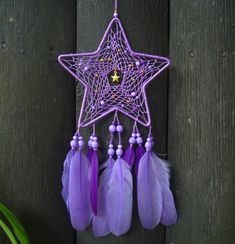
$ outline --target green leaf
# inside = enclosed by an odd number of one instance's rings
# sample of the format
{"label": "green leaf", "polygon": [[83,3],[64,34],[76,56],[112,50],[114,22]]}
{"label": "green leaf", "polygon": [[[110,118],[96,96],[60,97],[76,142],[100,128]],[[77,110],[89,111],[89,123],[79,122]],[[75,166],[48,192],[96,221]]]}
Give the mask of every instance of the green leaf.
{"label": "green leaf", "polygon": [[11,225],[13,229],[15,235],[20,242],[22,244],[28,244],[28,237],[26,232],[24,228],[18,220],[10,210],[1,203],[0,204],[0,210],[2,213],[4,215]]}
{"label": "green leaf", "polygon": [[17,242],[12,232],[11,231],[4,222],[0,219],[0,225],[10,240],[12,244],[17,244]]}

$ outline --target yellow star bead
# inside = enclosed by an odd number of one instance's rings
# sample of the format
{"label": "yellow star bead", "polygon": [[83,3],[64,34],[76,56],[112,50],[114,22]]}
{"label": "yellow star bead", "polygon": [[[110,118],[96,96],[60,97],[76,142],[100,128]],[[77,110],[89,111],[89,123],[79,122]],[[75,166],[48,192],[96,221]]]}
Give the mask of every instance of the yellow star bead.
{"label": "yellow star bead", "polygon": [[119,78],[121,77],[117,75],[117,71],[115,70],[114,69],[114,74],[115,75],[111,76],[113,84],[114,83],[116,82],[119,83]]}

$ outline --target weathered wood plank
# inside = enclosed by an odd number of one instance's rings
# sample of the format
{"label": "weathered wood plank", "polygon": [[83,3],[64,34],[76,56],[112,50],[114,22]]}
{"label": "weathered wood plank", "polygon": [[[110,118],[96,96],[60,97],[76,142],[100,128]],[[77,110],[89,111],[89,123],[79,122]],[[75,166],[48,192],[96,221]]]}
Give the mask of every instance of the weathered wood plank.
{"label": "weathered wood plank", "polygon": [[[154,54],[164,55],[168,55],[168,5],[167,1],[158,1],[150,0],[148,1],[134,0],[119,1],[119,14],[127,33],[128,37],[133,49],[137,51],[146,52]],[[77,50],[81,52],[95,51],[104,33],[105,29],[112,17],[114,0],[102,0],[104,1],[92,0],[89,1],[77,0]],[[167,106],[167,75],[166,72],[162,75],[150,85],[149,94],[149,102],[152,113],[152,117],[154,124],[154,133],[156,141],[156,151],[162,153],[166,153],[166,146]],[[91,229],[84,232],[77,233],[77,243],[81,244],[94,243],[133,243],[137,244],[150,243],[164,243],[164,229],[161,225],[152,231],[145,231],[141,226],[138,219],[137,214],[135,209],[133,224],[129,233],[122,237],[115,237],[111,235],[107,237],[99,239],[93,239]],[[108,139],[108,126],[111,122],[111,115],[99,122],[97,132],[102,145],[107,145]],[[131,132],[132,123],[127,117],[124,121],[126,131],[124,137],[124,142],[127,142]],[[77,87],[77,106],[78,114],[81,103],[82,95],[81,86]],[[101,160],[105,160],[106,156],[106,152],[103,147],[100,156]],[[88,137],[91,130],[85,129],[81,132]]]}
{"label": "weathered wood plank", "polygon": [[235,3],[231,0],[206,1],[202,0],[171,0],[170,17],[170,57],[173,63],[170,73],[169,96],[169,129],[168,150],[169,158],[173,163],[173,172],[179,216],[179,221],[177,225],[169,229],[166,243],[175,244],[185,243],[190,244],[233,244],[235,237],[235,193],[234,189],[235,181],[235,92],[235,41]]}
{"label": "weathered wood plank", "polygon": [[[59,66],[57,62],[57,54],[72,51],[75,47],[75,4],[74,0],[45,1],[23,1],[1,0],[0,6],[0,119],[0,201],[6,204],[21,220],[27,231],[32,244],[75,243],[75,235],[71,228],[66,210],[60,195],[61,187],[60,179],[62,170],[62,165],[66,151],[69,147],[68,142],[75,128],[75,87],[73,81]],[[0,236],[0,243],[10,243],[1,231]]]}

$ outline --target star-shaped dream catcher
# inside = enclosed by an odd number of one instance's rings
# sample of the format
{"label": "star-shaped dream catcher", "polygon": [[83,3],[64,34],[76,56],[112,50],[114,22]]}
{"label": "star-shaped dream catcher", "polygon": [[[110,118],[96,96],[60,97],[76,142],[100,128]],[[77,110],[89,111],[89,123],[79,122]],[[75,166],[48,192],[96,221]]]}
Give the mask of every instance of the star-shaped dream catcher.
{"label": "star-shaped dream catcher", "polygon": [[[140,53],[132,51],[117,13],[117,3],[115,0],[115,9],[113,17],[96,52],[89,53],[67,54],[60,55],[58,59],[61,65],[83,85],[85,90],[79,117],[77,130],[70,143],[71,149],[66,156],[62,178],[63,187],[62,195],[69,211],[73,227],[77,230],[83,230],[92,223],[94,236],[100,237],[112,233],[119,236],[125,233],[129,230],[131,223],[133,196],[133,183],[131,170],[133,167],[137,180],[138,209],[140,220],[144,228],[152,229],[160,223],[170,225],[176,222],[177,216],[173,196],[169,186],[169,170],[167,164],[152,152],[153,142],[151,131],[151,119],[145,89],[146,85],[169,65],[169,60],[163,57]],[[108,145],[108,160],[99,166],[97,152],[99,144],[95,131],[95,122],[110,113],[114,113],[113,123],[109,126],[110,139]],[[124,129],[118,118],[119,111],[133,120],[133,128],[129,142],[129,146],[123,151],[121,136]],[[88,150],[85,156],[83,152],[84,143],[81,133],[81,127],[92,126],[93,132],[88,142]],[[143,140],[138,129],[139,124],[149,128],[148,136],[143,147]],[[115,149],[113,140],[114,136],[118,136],[118,144]]]}

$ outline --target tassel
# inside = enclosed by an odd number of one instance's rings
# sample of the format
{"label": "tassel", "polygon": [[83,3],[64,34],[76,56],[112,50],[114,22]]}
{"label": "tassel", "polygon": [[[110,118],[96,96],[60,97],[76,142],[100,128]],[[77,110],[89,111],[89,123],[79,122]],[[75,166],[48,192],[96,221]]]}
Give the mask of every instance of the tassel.
{"label": "tassel", "polygon": [[131,168],[132,168],[133,165],[135,160],[135,156],[133,146],[131,143],[127,148],[124,153],[123,160],[127,163],[128,163]]}
{"label": "tassel", "polygon": [[143,155],[144,155],[145,151],[144,147],[142,146],[143,140],[137,128],[136,138],[137,136],[136,140],[136,144],[137,142],[138,146],[135,152],[135,167],[134,165],[135,172],[136,178],[138,174],[138,172],[139,162]]}
{"label": "tassel", "polygon": [[145,145],[147,151],[140,160],[139,165],[137,184],[137,189],[138,209],[140,220],[143,226],[148,229],[152,229],[156,227],[160,222],[166,225],[175,224],[177,217],[173,197],[169,187],[169,171],[165,163],[154,154],[151,150],[153,144],[152,140],[149,136]]}
{"label": "tassel", "polygon": [[129,230],[131,223],[132,216],[133,198],[133,184],[132,175],[130,169],[130,167],[121,157],[123,153],[121,142],[121,134],[124,128],[120,124],[117,126],[117,130],[119,138],[119,142],[118,147],[116,151],[117,159],[113,167],[109,184],[109,189],[107,193],[107,213],[108,225],[110,230],[114,235],[119,236],[125,233]]}
{"label": "tassel", "polygon": [[90,165],[88,160],[84,154],[83,155],[82,148],[84,143],[80,135],[78,143],[79,147],[78,150],[72,158],[71,160],[71,164],[69,178],[69,196],[68,198],[70,215],[72,226],[77,230],[81,231],[85,229],[90,223],[93,217],[91,206],[90,197],[89,181],[90,173]]}
{"label": "tassel", "polygon": [[95,237],[101,237],[106,235],[110,233],[109,228],[107,221],[107,193],[109,189],[109,183],[111,176],[114,161],[112,157],[111,157],[103,164],[106,165],[100,177],[98,192],[98,203],[97,214],[93,219],[93,233]]}
{"label": "tassel", "polygon": [[62,182],[62,195],[63,199],[66,204],[68,211],[69,209],[68,197],[69,193],[69,178],[70,170],[71,160],[74,154],[74,150],[72,148],[67,154],[64,162],[63,167]]}
{"label": "tassel", "polygon": [[90,162],[91,162],[93,151],[92,145],[93,139],[93,135],[91,135],[88,142],[88,147],[87,154],[86,155],[89,161]]}
{"label": "tassel", "polygon": [[97,150],[98,146],[97,137],[95,136],[93,136],[92,148],[93,152],[91,158],[91,169],[90,188],[90,194],[91,204],[94,215],[97,215],[97,203],[98,185],[98,159]]}
{"label": "tassel", "polygon": [[136,178],[138,175],[139,162],[143,155],[144,155],[145,151],[144,147],[141,145],[139,145],[136,150],[135,153],[135,162],[134,167]]}

